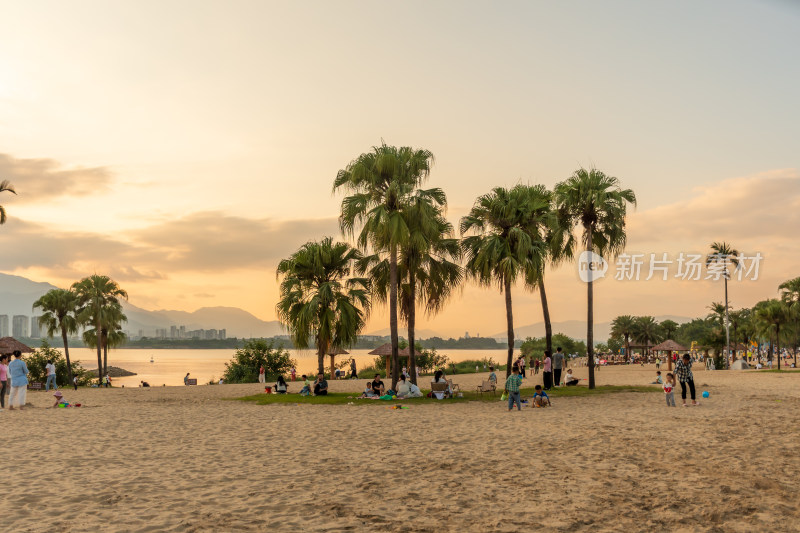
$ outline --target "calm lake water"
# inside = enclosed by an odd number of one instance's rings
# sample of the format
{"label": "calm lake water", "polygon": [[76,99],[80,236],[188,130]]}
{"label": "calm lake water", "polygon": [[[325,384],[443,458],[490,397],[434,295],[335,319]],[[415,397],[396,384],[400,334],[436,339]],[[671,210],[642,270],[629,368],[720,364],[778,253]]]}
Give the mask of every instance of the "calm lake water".
{"label": "calm lake water", "polygon": [[[222,377],[226,364],[233,358],[234,349],[118,349],[109,351],[108,365],[119,367],[138,374],[134,376],[112,379],[115,386],[138,386],[141,381],[147,381],[151,386],[172,385],[183,385],[183,379],[187,372],[200,383],[204,384],[212,380],[218,381]],[[505,362],[506,352],[499,350],[439,350],[439,353],[446,355],[455,362],[473,359],[479,360],[489,357],[499,362]],[[292,350],[292,357],[298,362],[297,375],[315,373],[317,366],[316,354],[311,351]],[[70,348],[70,359],[80,361],[84,368],[93,369],[97,367],[95,350],[84,348]],[[368,355],[369,350],[351,350],[350,355],[337,356],[337,362],[353,356],[359,370],[373,363],[375,356]],[[329,365],[329,358],[326,357],[326,369]]]}

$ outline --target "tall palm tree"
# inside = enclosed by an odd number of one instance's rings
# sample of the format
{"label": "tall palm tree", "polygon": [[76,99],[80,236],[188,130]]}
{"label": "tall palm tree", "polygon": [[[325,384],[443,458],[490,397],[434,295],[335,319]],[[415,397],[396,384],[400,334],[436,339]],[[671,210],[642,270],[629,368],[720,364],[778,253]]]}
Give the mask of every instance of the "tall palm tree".
{"label": "tall palm tree", "polygon": [[[112,309],[106,314],[105,321],[100,330],[100,344],[103,355],[103,368],[102,375],[106,375],[108,371],[107,359],[108,353],[108,349],[123,345],[127,339],[127,335],[121,329],[123,323],[127,318],[118,304],[112,304]],[[93,348],[97,345],[97,337],[96,328],[87,328],[83,334],[83,338],[86,345]]]}
{"label": "tall palm tree", "polygon": [[634,319],[632,334],[635,340],[645,346],[649,346],[661,340],[662,331],[660,326],[652,316],[639,316]]}
{"label": "tall palm tree", "polygon": [[[725,316],[726,348],[725,364],[728,368],[728,353],[730,353],[730,333],[728,287],[727,287],[730,276],[729,265],[739,266],[739,252],[726,242],[713,242],[711,245],[711,253],[707,254],[706,263],[707,266],[714,265],[722,266],[722,276],[724,280],[725,299],[724,304]],[[732,358],[735,360],[735,353]]]}
{"label": "tall palm tree", "polygon": [[800,301],[800,277],[797,277],[784,282],[778,287],[781,292],[781,297],[788,306],[792,316],[794,324],[794,349],[793,351],[795,367],[797,366],[798,336],[800,332]]}
{"label": "tall palm tree", "polygon": [[[77,320],[79,324],[94,326],[95,331],[101,332],[104,324],[108,324],[117,314],[117,307],[121,305],[119,298],[127,299],[128,295],[126,291],[120,288],[117,283],[107,276],[94,274],[83,279],[73,284],[71,289],[77,294],[79,309],[77,315]],[[104,367],[102,357],[102,340],[96,343],[98,370],[98,378],[101,379],[104,374]]]}
{"label": "tall palm tree", "polygon": [[507,375],[511,374],[514,346],[514,333],[511,288],[521,277],[530,285],[531,280],[538,280],[537,272],[542,271],[547,245],[542,234],[536,234],[536,226],[530,223],[531,213],[549,208],[546,202],[531,203],[532,198],[527,186],[519,185],[511,189],[498,187],[477,199],[469,214],[460,220],[460,234],[472,233],[462,239],[462,246],[467,260],[465,268],[469,276],[484,286],[497,286],[505,293],[508,350],[507,357]]}
{"label": "tall palm tree", "polygon": [[761,325],[763,330],[769,333],[774,328],[775,332],[778,363],[778,369],[780,369],[780,330],[782,325],[786,324],[789,320],[789,315],[788,308],[785,302],[777,299],[771,299],[757,305],[755,313],[756,319]]}
{"label": "tall palm tree", "polygon": [[390,293],[389,297],[390,329],[392,352],[392,385],[394,389],[399,378],[398,299],[399,280],[398,269],[398,253],[408,242],[410,231],[403,214],[414,196],[423,196],[434,205],[445,206],[446,200],[443,190],[437,188],[426,190],[417,189],[429,175],[433,162],[433,155],[430,151],[403,147],[399,148],[382,144],[356,158],[344,169],[339,171],[334,182],[333,190],[343,189],[353,194],[343,198],[339,220],[341,229],[345,235],[354,236],[358,227],[361,228],[356,240],[360,249],[388,255],[390,270]]}
{"label": "tall palm tree", "polygon": [[624,338],[624,340],[626,351],[626,360],[630,359],[630,339],[635,330],[636,322],[635,318],[629,315],[623,315],[615,318],[611,323],[612,327],[611,336],[617,338]]}
{"label": "tall palm tree", "polygon": [[309,348],[312,337],[317,349],[319,373],[324,373],[324,357],[330,350],[349,347],[356,342],[358,333],[363,329],[370,306],[368,281],[362,278],[350,277],[355,262],[361,258],[360,252],[345,243],[334,243],[330,236],[319,241],[307,243],[289,257],[280,262],[277,269],[277,277],[282,279],[280,286],[280,298],[276,306],[279,319],[288,329],[294,344],[299,348]]}
{"label": "tall palm tree", "polygon": [[[635,193],[629,189],[621,189],[619,180],[595,169],[588,170],[581,168],[566,180],[557,184],[554,191],[555,204],[559,215],[564,224],[572,229],[580,225],[583,230],[582,243],[586,251],[597,253],[601,256],[608,255],[615,257],[624,249],[626,242],[625,220],[628,204],[636,205]],[[589,369],[589,387],[594,389],[595,383],[594,375],[593,306],[593,279],[589,278],[587,285],[587,346]]]}
{"label": "tall palm tree", "polygon": [[718,322],[720,326],[724,327],[725,323],[725,306],[721,303],[717,302],[713,302],[707,307],[710,311],[706,318],[711,321]]}
{"label": "tall palm tree", "polygon": [[[399,295],[400,316],[408,325],[409,359],[409,370],[412,382],[416,384],[416,348],[415,341],[416,307],[420,302],[429,316],[437,313],[463,280],[463,270],[459,263],[461,252],[459,241],[451,237],[453,230],[452,226],[444,217],[440,209],[426,201],[423,197],[413,202],[404,212],[409,231],[408,243],[400,252],[398,259]],[[378,253],[358,261],[358,272],[369,273],[373,295],[381,302],[387,301],[390,284],[389,274],[390,268],[389,261]]]}
{"label": "tall palm tree", "polygon": [[77,333],[78,327],[76,316],[78,305],[78,299],[73,291],[62,289],[52,289],[34,302],[33,309],[40,309],[44,312],[38,319],[40,327],[44,329],[48,337],[52,338],[57,331],[61,332],[68,372],[68,383],[72,383],[73,378],[68,345],[68,335]]}
{"label": "tall palm tree", "polygon": [[[12,184],[7,180],[2,180],[0,183],[0,193],[5,192],[9,192],[13,194],[17,194]],[[6,212],[4,207],[0,204],[0,224],[4,224],[6,221]]]}

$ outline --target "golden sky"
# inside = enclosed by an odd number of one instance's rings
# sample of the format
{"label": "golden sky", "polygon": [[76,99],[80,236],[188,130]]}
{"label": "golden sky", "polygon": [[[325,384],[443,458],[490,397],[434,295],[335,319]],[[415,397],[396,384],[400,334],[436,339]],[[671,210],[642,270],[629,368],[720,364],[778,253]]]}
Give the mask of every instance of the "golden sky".
{"label": "golden sky", "polygon": [[[336,219],[341,198],[330,194],[336,171],[380,141],[430,149],[437,159],[429,184],[446,190],[452,222],[467,212],[475,198],[495,186],[527,182],[554,185],[580,166],[596,166],[636,191],[640,206],[630,217],[629,252],[705,253],[711,241],[728,240],[742,251],[763,253],[759,281],[733,282],[730,299],[736,308],[776,295],[778,282],[799,275],[796,236],[800,223],[800,108],[795,102],[800,81],[800,7],[782,1],[692,3],[619,1],[539,2],[192,2],[0,1],[0,177],[12,180],[20,195],[0,197],[10,219],[0,230],[0,270],[64,286],[93,271],[111,274],[130,294],[132,303],[150,309],[192,309],[215,305],[239,306],[264,319],[274,319],[276,262],[310,239],[339,234]],[[622,313],[697,316],[723,292],[714,281],[604,281],[598,282],[595,317],[602,322]],[[500,332],[505,324],[503,297],[496,291],[467,286],[440,316],[420,320],[419,327],[448,334]],[[585,290],[572,263],[547,275],[554,321],[585,318]],[[539,297],[518,287],[514,294],[516,324],[540,322]],[[376,309],[368,330],[385,328],[386,310]]]}

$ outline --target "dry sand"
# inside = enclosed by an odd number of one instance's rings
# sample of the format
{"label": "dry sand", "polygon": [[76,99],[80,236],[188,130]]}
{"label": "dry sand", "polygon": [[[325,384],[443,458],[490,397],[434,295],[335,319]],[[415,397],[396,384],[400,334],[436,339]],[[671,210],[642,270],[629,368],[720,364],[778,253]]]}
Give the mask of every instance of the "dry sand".
{"label": "dry sand", "polygon": [[[426,404],[399,411],[375,404],[348,406],[294,405],[261,406],[223,399],[259,392],[259,385],[241,385],[64,391],[66,399],[93,407],[51,410],[52,395],[29,392],[30,409],[0,412],[0,432],[5,450],[3,494],[0,503],[0,531],[72,532],[95,531],[524,531],[794,531],[799,530],[800,374],[697,371],[698,392],[709,389],[711,397],[696,408],[680,408],[666,408],[662,393],[619,393],[593,397],[557,399],[552,409],[508,413],[503,403]],[[653,380],[654,368],[608,368],[598,372],[598,384],[645,384]],[[331,390],[362,390],[363,382],[332,382]],[[455,379],[465,388],[475,386],[482,375],[466,375]]]}

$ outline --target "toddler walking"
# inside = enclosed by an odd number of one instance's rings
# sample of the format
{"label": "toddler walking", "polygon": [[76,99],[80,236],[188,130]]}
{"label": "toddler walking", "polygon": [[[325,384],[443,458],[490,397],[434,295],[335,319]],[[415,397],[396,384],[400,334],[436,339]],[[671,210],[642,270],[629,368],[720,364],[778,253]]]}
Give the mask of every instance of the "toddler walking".
{"label": "toddler walking", "polygon": [[663,389],[665,393],[666,400],[667,406],[675,407],[676,405],[674,397],[675,377],[671,372],[666,375],[666,379],[663,384]]}

